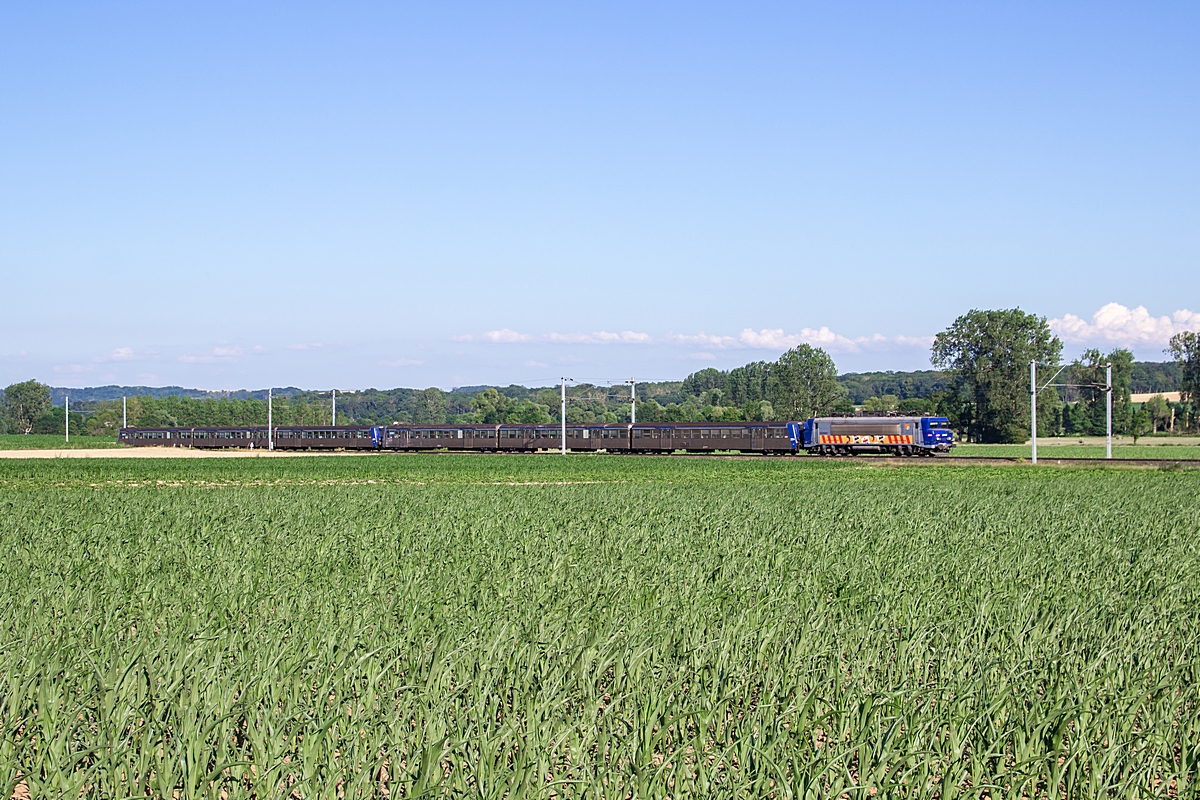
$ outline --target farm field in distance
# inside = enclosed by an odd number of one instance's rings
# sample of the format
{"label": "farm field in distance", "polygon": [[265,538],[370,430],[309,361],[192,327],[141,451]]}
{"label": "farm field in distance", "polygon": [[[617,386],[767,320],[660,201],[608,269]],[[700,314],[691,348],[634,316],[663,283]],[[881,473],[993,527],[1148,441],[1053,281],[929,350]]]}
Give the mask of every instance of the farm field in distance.
{"label": "farm field in distance", "polygon": [[574,457],[464,456],[0,461],[0,681],[0,789],[34,796],[345,797],[479,796],[484,797],[998,797],[1190,796],[1200,775],[1200,474],[1191,471],[958,467],[878,470],[847,460]]}
{"label": "farm field in distance", "polygon": [[[1143,439],[1136,445],[1126,442],[1114,442],[1112,458],[1162,459],[1180,459],[1193,460],[1200,459],[1200,439],[1193,439],[1191,444],[1152,444]],[[1048,440],[1039,438],[1039,458],[1105,458],[1106,449],[1102,439],[1097,443],[1090,439],[1083,444],[1076,444],[1078,440],[1068,439]],[[1031,454],[1030,444],[960,444],[951,451],[951,455],[961,457],[1006,457],[1029,458]]]}
{"label": "farm field in distance", "polygon": [[51,449],[91,449],[124,447],[113,438],[86,436],[75,436],[66,444],[63,434],[31,434],[27,435],[17,434],[0,434],[0,450]]}

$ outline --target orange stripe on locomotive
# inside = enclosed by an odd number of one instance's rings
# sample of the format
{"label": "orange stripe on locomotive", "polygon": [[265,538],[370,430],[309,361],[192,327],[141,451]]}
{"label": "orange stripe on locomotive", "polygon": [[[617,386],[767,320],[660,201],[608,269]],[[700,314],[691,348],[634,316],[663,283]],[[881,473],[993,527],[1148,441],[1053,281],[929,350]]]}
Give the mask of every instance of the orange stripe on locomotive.
{"label": "orange stripe on locomotive", "polygon": [[[858,442],[861,443],[898,444],[913,444],[913,439],[912,435],[885,435],[883,436],[874,436],[875,442]],[[846,435],[836,435],[820,434],[818,438],[818,444],[854,444],[853,437]]]}

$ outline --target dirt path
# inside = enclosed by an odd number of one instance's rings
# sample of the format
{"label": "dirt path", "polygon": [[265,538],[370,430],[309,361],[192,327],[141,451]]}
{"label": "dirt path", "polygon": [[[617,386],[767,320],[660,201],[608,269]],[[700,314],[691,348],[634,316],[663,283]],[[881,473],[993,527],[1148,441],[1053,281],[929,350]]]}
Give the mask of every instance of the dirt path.
{"label": "dirt path", "polygon": [[0,458],[15,459],[94,458],[270,458],[337,455],[342,456],[361,455],[355,452],[299,452],[250,450],[196,450],[181,448],[138,447],[133,448],[60,449],[54,450],[27,449],[23,450],[0,450]]}

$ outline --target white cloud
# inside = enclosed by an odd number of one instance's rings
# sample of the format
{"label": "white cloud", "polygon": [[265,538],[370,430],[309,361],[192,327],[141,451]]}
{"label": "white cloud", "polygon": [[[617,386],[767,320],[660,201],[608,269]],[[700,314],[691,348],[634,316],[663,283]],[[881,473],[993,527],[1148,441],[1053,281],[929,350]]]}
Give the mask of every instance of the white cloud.
{"label": "white cloud", "polygon": [[933,337],[896,336],[888,337],[881,334],[851,338],[835,333],[826,326],[818,328],[802,328],[797,333],[788,333],[782,328],[756,330],[747,327],[737,336],[708,334],[704,332],[693,334],[670,334],[656,338],[647,333],[631,331],[612,332],[606,331],[566,333],[555,332],[539,335],[522,333],[505,328],[486,332],[480,336],[464,335],[452,337],[454,341],[484,341],[509,344],[516,343],[591,344],[662,344],[701,349],[693,356],[713,359],[712,350],[755,349],[781,351],[805,344],[821,347],[833,353],[854,353],[914,347],[927,348],[932,344]]}
{"label": "white cloud", "polygon": [[524,366],[528,367],[543,368],[547,367],[548,364],[534,360],[529,360],[524,362]]}
{"label": "white cloud", "polygon": [[147,359],[157,355],[156,351],[150,351],[140,352],[128,347],[120,347],[113,349],[109,354],[94,356],[92,362],[101,363],[120,361],[138,361]]}
{"label": "white cloud", "polygon": [[738,348],[743,346],[738,339],[728,336],[711,335],[701,332],[693,335],[683,334],[669,334],[662,340],[667,343],[683,346],[697,346],[724,349]]}
{"label": "white cloud", "polygon": [[1153,317],[1143,305],[1132,309],[1112,301],[1094,313],[1090,323],[1078,316],[1069,313],[1060,318],[1050,319],[1049,326],[1064,342],[1076,344],[1095,344],[1108,343],[1128,347],[1140,345],[1164,346],[1174,334],[1187,330],[1200,330],[1200,314],[1186,309],[1176,310],[1172,316]]}
{"label": "white cloud", "polygon": [[293,350],[298,350],[302,351],[326,348],[330,346],[330,343],[322,342],[309,342],[307,343],[298,343],[287,345],[288,349]]}
{"label": "white cloud", "polygon": [[238,356],[242,355],[243,351],[238,345],[220,345],[213,348],[211,352],[196,354],[186,354],[179,356],[177,360],[183,363],[223,363],[234,362]]}
{"label": "white cloud", "polygon": [[574,333],[568,334],[550,333],[544,337],[546,341],[558,343],[581,344],[611,344],[615,343],[632,344],[646,344],[652,342],[652,338],[649,334],[630,331],[623,331],[618,333],[603,331],[589,333]]}
{"label": "white cloud", "polygon": [[932,347],[935,337],[931,336],[915,337],[902,335],[898,335],[893,339],[897,345],[905,347],[918,347],[924,349],[928,349]]}
{"label": "white cloud", "polygon": [[521,334],[506,328],[503,329],[485,332],[482,338],[488,341],[498,343],[513,343],[518,342],[531,341],[533,337],[526,334]]}
{"label": "white cloud", "polygon": [[918,337],[904,336],[888,337],[877,333],[870,336],[851,338],[833,332],[827,327],[823,326],[819,328],[803,328],[797,333],[786,333],[784,329],[745,329],[736,337],[701,333],[696,335],[674,334],[665,337],[665,341],[685,346],[699,346],[723,350],[734,349],[756,349],[782,351],[804,344],[820,347],[832,353],[857,353],[865,351],[889,350],[898,347],[929,347],[932,343],[932,337]]}
{"label": "white cloud", "polygon": [[[505,328],[484,333],[478,338],[493,343],[509,343],[542,342],[561,344],[647,344],[654,341],[650,334],[631,331],[611,332],[607,331],[563,333],[554,332],[538,335],[525,334]],[[476,337],[469,335],[452,336],[452,341],[474,341]]]}
{"label": "white cloud", "polygon": [[380,365],[389,366],[414,366],[424,364],[424,360],[404,358],[399,358],[394,360],[385,360],[378,362]]}

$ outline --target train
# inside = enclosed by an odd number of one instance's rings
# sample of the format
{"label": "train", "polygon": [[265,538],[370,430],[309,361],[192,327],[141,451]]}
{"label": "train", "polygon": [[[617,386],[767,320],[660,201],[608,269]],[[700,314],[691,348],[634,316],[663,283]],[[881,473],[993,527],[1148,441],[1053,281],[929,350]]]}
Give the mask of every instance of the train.
{"label": "train", "polygon": [[[573,452],[644,453],[683,453],[728,452],[791,455],[802,453],[833,456],[872,453],[905,456],[928,456],[949,452],[955,443],[948,418],[932,416],[858,416],[854,417],[815,417],[801,422],[569,423],[565,426],[566,449]],[[563,427],[555,424],[477,424],[431,425],[380,425],[280,426],[268,427],[121,428],[117,441],[132,446],[185,447],[199,449],[274,449],[278,450],[411,452],[420,451],[521,452],[562,451]]]}

